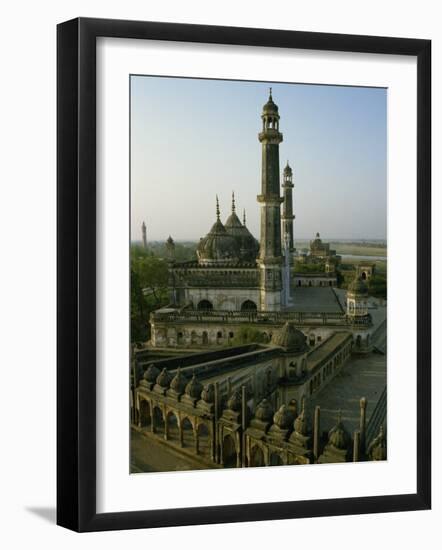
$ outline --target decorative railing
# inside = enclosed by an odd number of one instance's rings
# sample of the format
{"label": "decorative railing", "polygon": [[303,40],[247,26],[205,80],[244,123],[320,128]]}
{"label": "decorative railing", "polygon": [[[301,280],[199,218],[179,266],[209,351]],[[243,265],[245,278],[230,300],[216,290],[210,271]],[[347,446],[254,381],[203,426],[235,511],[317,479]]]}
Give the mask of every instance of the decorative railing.
{"label": "decorative railing", "polygon": [[244,311],[233,311],[211,310],[206,311],[192,310],[178,310],[164,312],[158,311],[151,313],[150,321],[153,323],[169,322],[167,323],[183,322],[226,323],[234,324],[240,323],[275,324],[282,324],[287,321],[300,325],[335,325],[358,326],[371,326],[371,315],[359,319],[347,317],[345,313],[335,313],[280,311],[274,312]]}

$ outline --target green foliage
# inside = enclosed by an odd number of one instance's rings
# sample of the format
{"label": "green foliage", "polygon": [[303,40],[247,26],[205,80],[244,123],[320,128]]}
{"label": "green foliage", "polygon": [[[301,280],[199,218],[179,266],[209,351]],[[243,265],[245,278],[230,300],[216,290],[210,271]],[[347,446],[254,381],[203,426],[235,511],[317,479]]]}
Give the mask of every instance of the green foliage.
{"label": "green foliage", "polygon": [[232,342],[235,345],[239,345],[253,343],[267,343],[268,339],[265,333],[252,326],[241,326],[238,330]]}
{"label": "green foliage", "polygon": [[325,268],[324,264],[305,263],[301,262],[295,262],[294,269],[295,273],[320,273],[325,272]]}
{"label": "green foliage", "polygon": [[369,293],[371,296],[387,299],[387,278],[385,274],[376,273],[370,277],[368,283]]}
{"label": "green foliage", "polygon": [[131,342],[146,341],[150,336],[149,314],[153,311],[167,304],[168,300],[168,267],[167,263],[164,259],[154,256],[152,251],[144,249],[142,246],[134,245],[131,248]]}

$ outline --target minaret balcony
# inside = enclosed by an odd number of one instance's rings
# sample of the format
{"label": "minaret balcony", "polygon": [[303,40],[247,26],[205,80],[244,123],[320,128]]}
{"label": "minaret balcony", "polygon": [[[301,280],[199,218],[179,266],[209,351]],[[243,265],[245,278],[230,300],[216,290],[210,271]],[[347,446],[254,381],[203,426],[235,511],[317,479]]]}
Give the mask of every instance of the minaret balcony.
{"label": "minaret balcony", "polygon": [[259,141],[262,143],[263,142],[273,144],[278,144],[282,142],[283,140],[283,134],[278,131],[279,130],[272,129],[268,129],[258,134]]}
{"label": "minaret balcony", "polygon": [[280,195],[271,194],[265,195],[261,194],[257,196],[257,202],[262,203],[264,203],[270,205],[275,205],[277,206],[284,202],[284,198],[279,196]]}

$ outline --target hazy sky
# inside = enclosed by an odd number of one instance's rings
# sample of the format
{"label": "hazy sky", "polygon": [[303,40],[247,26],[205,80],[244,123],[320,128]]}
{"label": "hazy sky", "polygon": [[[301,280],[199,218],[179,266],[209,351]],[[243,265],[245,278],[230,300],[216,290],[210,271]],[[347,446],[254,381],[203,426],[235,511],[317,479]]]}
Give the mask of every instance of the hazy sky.
{"label": "hazy sky", "polygon": [[219,195],[222,221],[230,214],[231,190],[235,191],[238,214],[246,208],[248,228],[259,239],[259,207],[255,197],[260,193],[261,147],[257,135],[261,129],[261,111],[268,98],[268,87],[272,85],[274,102],[279,106],[280,126],[284,139],[280,146],[280,169],[288,159],[294,171],[295,239],[312,238],[318,230],[324,239],[341,238],[386,238],[386,112],[387,94],[385,89],[172,78],[131,76],[131,239],[141,240],[141,223],[146,220],[148,240],[165,240],[170,233],[175,240],[198,239],[206,234],[215,220],[215,194]]}

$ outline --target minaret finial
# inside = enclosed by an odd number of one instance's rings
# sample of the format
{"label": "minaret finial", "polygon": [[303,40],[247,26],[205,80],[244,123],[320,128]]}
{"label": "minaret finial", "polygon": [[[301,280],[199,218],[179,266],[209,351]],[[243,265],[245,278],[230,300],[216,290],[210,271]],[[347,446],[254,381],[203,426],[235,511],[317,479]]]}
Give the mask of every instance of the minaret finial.
{"label": "minaret finial", "polygon": [[269,90],[269,100],[272,100],[272,87],[270,87]]}
{"label": "minaret finial", "polygon": [[216,195],[216,215],[218,222],[220,219],[220,215],[219,202],[218,195]]}
{"label": "minaret finial", "polygon": [[246,226],[246,211],[244,208],[243,213],[243,225]]}
{"label": "minaret finial", "polygon": [[234,191],[232,191],[232,213],[236,212],[235,211],[235,198]]}

